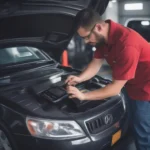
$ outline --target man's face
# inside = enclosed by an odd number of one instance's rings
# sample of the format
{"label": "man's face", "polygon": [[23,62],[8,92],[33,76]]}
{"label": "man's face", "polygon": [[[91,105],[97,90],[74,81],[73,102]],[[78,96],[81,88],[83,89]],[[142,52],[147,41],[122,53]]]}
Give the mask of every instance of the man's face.
{"label": "man's face", "polygon": [[77,30],[79,31],[77,31],[81,38],[82,37],[87,45],[88,44],[89,44],[96,47],[103,46],[105,43],[105,39],[103,35],[102,34],[98,28],[97,30],[97,25],[96,25],[90,30],[86,30],[85,28],[81,27]]}

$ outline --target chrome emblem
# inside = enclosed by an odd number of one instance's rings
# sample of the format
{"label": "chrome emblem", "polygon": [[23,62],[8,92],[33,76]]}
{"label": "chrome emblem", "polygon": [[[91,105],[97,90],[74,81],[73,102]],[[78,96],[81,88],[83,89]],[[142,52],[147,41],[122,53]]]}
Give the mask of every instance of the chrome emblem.
{"label": "chrome emblem", "polygon": [[104,122],[106,125],[111,124],[113,120],[113,116],[110,114],[106,115],[104,118]]}

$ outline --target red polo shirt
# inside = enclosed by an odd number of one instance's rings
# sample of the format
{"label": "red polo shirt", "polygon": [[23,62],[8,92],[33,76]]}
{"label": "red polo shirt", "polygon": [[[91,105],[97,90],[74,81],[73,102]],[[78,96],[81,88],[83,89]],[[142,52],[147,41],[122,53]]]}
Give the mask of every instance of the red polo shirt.
{"label": "red polo shirt", "polygon": [[133,30],[129,28],[123,26],[110,20],[106,20],[110,23],[109,37],[107,45],[97,48],[97,49],[94,54],[94,58],[105,58],[109,65],[111,66],[113,73],[112,75],[114,80],[128,80],[125,86],[127,90],[129,96],[133,99],[150,101],[150,44],[136,32]]}

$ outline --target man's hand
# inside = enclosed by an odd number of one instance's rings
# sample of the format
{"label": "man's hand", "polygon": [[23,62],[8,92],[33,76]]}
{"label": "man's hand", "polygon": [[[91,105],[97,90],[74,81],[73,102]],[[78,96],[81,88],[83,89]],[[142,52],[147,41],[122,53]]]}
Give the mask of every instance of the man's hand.
{"label": "man's hand", "polygon": [[70,95],[69,98],[76,98],[80,100],[85,100],[85,97],[84,93],[80,92],[76,87],[71,86],[67,86],[67,93]]}
{"label": "man's hand", "polygon": [[73,85],[73,86],[77,84],[82,82],[81,78],[76,76],[70,75],[72,76],[70,76],[66,79],[65,84],[69,85]]}

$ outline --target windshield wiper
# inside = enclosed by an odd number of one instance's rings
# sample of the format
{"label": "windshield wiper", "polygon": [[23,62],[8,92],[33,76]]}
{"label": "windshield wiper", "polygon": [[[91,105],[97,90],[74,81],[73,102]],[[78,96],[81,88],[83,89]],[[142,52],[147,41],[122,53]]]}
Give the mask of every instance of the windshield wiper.
{"label": "windshield wiper", "polygon": [[19,64],[4,65],[0,65],[0,71],[2,71],[10,69],[19,68],[23,68],[34,67],[35,66],[36,68],[37,65],[44,64],[53,64],[56,62],[53,60],[41,60],[39,61],[27,62],[19,63],[21,64],[17,63]]}
{"label": "windshield wiper", "polygon": [[43,60],[41,61],[37,61],[32,64],[54,64],[56,62],[53,60]]}
{"label": "windshield wiper", "polygon": [[36,61],[28,63],[16,64],[7,66],[1,65],[0,68],[0,75],[1,77],[6,76],[9,74],[16,73],[22,71],[28,70],[29,69],[33,69],[39,67],[41,67],[47,65],[51,65],[55,64],[54,65],[56,64],[55,61],[51,60],[43,60],[45,61],[41,60],[43,61]]}

